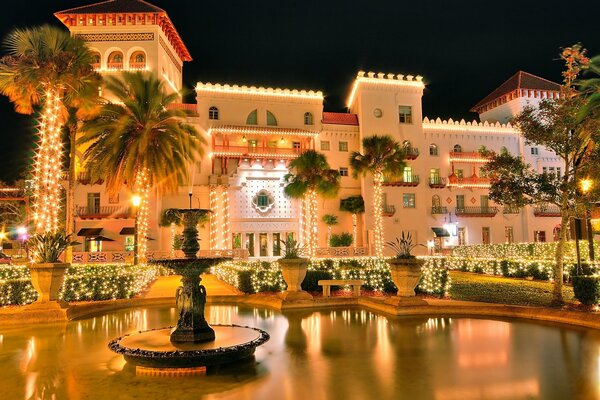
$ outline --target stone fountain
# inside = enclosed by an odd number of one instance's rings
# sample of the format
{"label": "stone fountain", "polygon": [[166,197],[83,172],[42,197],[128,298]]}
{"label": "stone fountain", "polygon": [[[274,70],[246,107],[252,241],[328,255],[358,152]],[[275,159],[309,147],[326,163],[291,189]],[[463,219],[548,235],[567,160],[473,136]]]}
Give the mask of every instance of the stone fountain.
{"label": "stone fountain", "polygon": [[270,339],[268,333],[256,328],[233,325],[209,325],[204,314],[207,291],[201,283],[200,274],[208,272],[212,266],[230,259],[220,258],[196,257],[199,247],[197,225],[199,220],[210,211],[199,209],[171,209],[184,224],[182,249],[186,258],[154,260],[153,263],[163,265],[182,277],[182,286],[176,290],[176,304],[179,309],[179,316],[176,326],[137,332],[112,340],[109,344],[109,348],[116,353],[122,354],[127,362],[137,366],[157,368],[179,368],[220,365],[252,356],[257,347]]}

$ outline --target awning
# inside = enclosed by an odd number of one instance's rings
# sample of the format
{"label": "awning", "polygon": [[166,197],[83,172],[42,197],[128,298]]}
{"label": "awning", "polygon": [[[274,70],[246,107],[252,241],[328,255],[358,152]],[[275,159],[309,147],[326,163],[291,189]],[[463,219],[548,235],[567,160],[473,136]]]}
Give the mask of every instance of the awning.
{"label": "awning", "polygon": [[112,242],[115,240],[102,236],[89,236],[91,237],[86,237],[86,241],[97,241],[104,242],[104,241],[108,242]]}
{"label": "awning", "polygon": [[77,236],[82,236],[86,237],[93,236],[98,236],[101,232],[103,228],[82,228],[77,234]]}
{"label": "awning", "polygon": [[451,236],[449,232],[446,229],[442,228],[433,227],[431,228],[434,233],[435,237],[449,237]]}
{"label": "awning", "polygon": [[134,235],[135,229],[134,227],[125,227],[123,228],[122,228],[119,234],[120,235],[127,235],[129,236]]}

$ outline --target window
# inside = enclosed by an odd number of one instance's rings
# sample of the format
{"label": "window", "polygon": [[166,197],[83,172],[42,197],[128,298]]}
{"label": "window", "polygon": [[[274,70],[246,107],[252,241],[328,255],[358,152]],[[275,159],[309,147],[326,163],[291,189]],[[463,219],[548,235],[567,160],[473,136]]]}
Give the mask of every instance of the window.
{"label": "window", "polygon": [[413,180],[412,167],[404,167],[403,174],[403,182],[412,182]]}
{"label": "window", "polygon": [[348,176],[348,168],[346,167],[340,167],[339,170],[340,176]]}
{"label": "window", "polygon": [[266,112],[267,124],[269,126],[278,126],[277,121],[274,115],[274,114],[267,110]]}
{"label": "window", "polygon": [[430,170],[430,174],[429,176],[430,180],[430,184],[441,184],[440,171],[438,168],[433,168],[431,169]]}
{"label": "window", "polygon": [[295,142],[292,142],[293,149],[297,151],[299,151],[301,147],[301,146],[300,142],[293,141]]}
{"label": "window", "polygon": [[543,167],[542,170],[543,174],[547,174],[548,172],[548,171],[547,167]]}
{"label": "window", "polygon": [[87,204],[88,210],[86,211],[90,214],[96,214],[100,212],[100,193],[88,193],[87,198]]}
{"label": "window", "polygon": [[534,242],[546,242],[546,238],[545,231],[534,231]]}
{"label": "window", "polygon": [[481,195],[480,198],[480,202],[482,210],[489,210],[489,197],[486,195]]}
{"label": "window", "polygon": [[399,122],[402,123],[411,124],[412,122],[412,107],[410,106],[399,106]]}
{"label": "window", "polygon": [[491,232],[490,227],[482,227],[482,243],[485,244],[490,244],[491,242]]}
{"label": "window", "polygon": [[308,112],[307,111],[304,115],[304,124],[307,125],[313,125],[313,117],[312,113]]}
{"label": "window", "polygon": [[554,175],[555,173],[555,168],[553,167],[549,167],[549,174],[550,174]]}
{"label": "window", "polygon": [[321,151],[329,151],[330,149],[330,142],[328,141],[321,141]]}
{"label": "window", "polygon": [[531,151],[531,155],[538,155],[539,153],[539,151],[537,147],[533,147],[529,150]]}
{"label": "window", "polygon": [[348,142],[344,141],[340,141],[339,144],[339,151],[343,152],[347,152],[348,150]]}
{"label": "window", "polygon": [[240,233],[232,233],[232,248],[235,249],[241,249],[242,247],[242,234]]}
{"label": "window", "polygon": [[456,206],[457,210],[464,210],[465,206],[465,200],[464,195],[456,195]]}
{"label": "window", "polygon": [[213,106],[212,105],[209,109],[209,119],[212,120],[219,120],[219,111],[217,107]]}
{"label": "window", "polygon": [[458,241],[458,245],[466,245],[466,228],[464,227],[458,227],[457,231]]}
{"label": "window", "polygon": [[442,210],[441,205],[441,200],[439,195],[433,195],[432,198],[432,211],[438,213]]}
{"label": "window", "polygon": [[281,254],[281,234],[279,233],[273,233],[273,256],[280,256]]}
{"label": "window", "polygon": [[146,68],[145,67],[146,57],[143,51],[136,51],[131,55],[130,60],[130,67],[136,69]]}
{"label": "window", "polygon": [[463,170],[461,169],[455,169],[454,173],[457,178],[463,178],[464,176]]}
{"label": "window", "polygon": [[268,234],[266,233],[260,233],[259,235],[260,253],[259,253],[261,257],[267,257],[268,255]]}
{"label": "window", "polygon": [[430,144],[429,148],[429,152],[430,156],[438,156],[438,148],[436,144]]}
{"label": "window", "polygon": [[253,258],[255,253],[254,248],[254,233],[246,233],[245,236],[245,247],[249,252],[249,256]]}
{"label": "window", "polygon": [[[98,68],[100,67],[101,57],[100,53],[96,52],[93,52],[92,55],[92,63],[94,68]],[[94,65],[95,64],[97,65]]]}
{"label": "window", "polygon": [[129,235],[124,237],[124,251],[134,251],[135,240],[134,235]]}
{"label": "window", "polygon": [[257,111],[256,109],[254,110],[248,114],[246,121],[246,124],[249,125],[257,125]]}
{"label": "window", "polygon": [[123,56],[122,52],[118,51],[111,52],[108,58],[108,68],[117,69],[122,69],[123,67]]}
{"label": "window", "polygon": [[407,193],[403,194],[403,208],[415,208],[415,194],[413,193]]}
{"label": "window", "polygon": [[556,174],[557,178],[560,178],[561,176],[561,167],[556,167]]}
{"label": "window", "polygon": [[514,230],[512,226],[505,226],[505,243],[514,243]]}
{"label": "window", "polygon": [[462,148],[459,144],[455,144],[453,148],[453,151],[456,153],[458,153],[462,152]]}
{"label": "window", "polygon": [[257,199],[257,206],[260,207],[267,207],[269,204],[269,196],[265,193],[259,193]]}

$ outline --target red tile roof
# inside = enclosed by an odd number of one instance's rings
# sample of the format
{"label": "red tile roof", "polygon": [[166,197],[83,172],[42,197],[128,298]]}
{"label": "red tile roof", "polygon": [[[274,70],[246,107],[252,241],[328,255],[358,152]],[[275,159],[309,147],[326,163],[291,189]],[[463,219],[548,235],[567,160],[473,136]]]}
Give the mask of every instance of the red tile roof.
{"label": "red tile roof", "polygon": [[322,123],[327,124],[348,125],[359,126],[357,115],[348,113],[328,112],[323,112]]}
{"label": "red tile roof", "polygon": [[77,7],[57,12],[54,15],[68,27],[72,16],[77,15],[103,14],[124,13],[146,13],[158,14],[158,18],[156,24],[160,26],[174,48],[177,52],[182,61],[192,61],[191,55],[167,14],[166,11],[143,0],[108,0],[99,3]]}
{"label": "red tile roof", "polygon": [[556,83],[534,75],[523,71],[519,71],[511,77],[474,106],[472,107],[470,111],[476,112],[480,107],[493,101],[515,90],[520,89],[545,90],[550,91],[560,91],[560,85]]}

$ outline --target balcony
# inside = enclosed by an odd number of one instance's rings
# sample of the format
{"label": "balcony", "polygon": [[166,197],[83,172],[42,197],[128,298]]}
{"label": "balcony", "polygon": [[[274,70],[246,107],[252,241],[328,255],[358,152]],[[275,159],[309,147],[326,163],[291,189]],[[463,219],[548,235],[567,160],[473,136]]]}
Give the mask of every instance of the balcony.
{"label": "balcony", "polygon": [[413,187],[418,186],[419,182],[420,182],[419,177],[418,175],[411,175],[409,176],[403,176],[402,179],[395,181],[389,181],[383,182],[383,186],[388,186],[409,187]]}
{"label": "balcony", "polygon": [[442,188],[446,187],[447,183],[447,182],[446,178],[443,178],[438,176],[434,176],[429,178],[429,184],[430,188]]}
{"label": "balcony", "polygon": [[561,217],[561,212],[559,207],[555,205],[542,204],[540,205],[536,205],[534,208],[534,216],[539,217]]}
{"label": "balcony", "polygon": [[129,70],[132,71],[145,71],[146,69],[146,62],[130,62],[129,65]]}
{"label": "balcony", "polygon": [[444,206],[433,206],[431,209],[431,214],[434,215],[439,215],[448,214],[448,208]]}
{"label": "balcony", "polygon": [[76,211],[76,217],[83,219],[118,219],[133,218],[134,214],[132,209],[128,207],[118,206],[77,206]]}
{"label": "balcony", "polygon": [[455,175],[450,175],[448,178],[448,187],[471,188],[490,188],[490,179],[482,177],[475,176],[467,177],[458,177]]}
{"label": "balcony", "polygon": [[499,212],[498,208],[494,206],[467,206],[465,207],[457,207],[455,210],[455,214],[459,217],[493,217]]}
{"label": "balcony", "polygon": [[391,217],[395,214],[396,210],[394,205],[383,204],[383,215],[387,217]]}
{"label": "balcony", "polygon": [[419,155],[420,154],[418,148],[410,147],[406,147],[405,149],[404,147],[405,157],[408,160],[415,160]]}
{"label": "balcony", "polygon": [[196,117],[199,116],[197,106],[198,108],[197,104],[172,103],[171,103],[167,105],[167,109],[170,110],[179,110],[184,111],[187,115]]}
{"label": "balcony", "polygon": [[77,182],[84,185],[88,185],[91,184],[96,185],[100,185],[104,183],[104,181],[105,180],[99,179],[95,182],[92,183],[89,175],[85,172],[81,172],[77,174]]}
{"label": "balcony", "polygon": [[123,70],[123,64],[122,62],[116,63],[118,62],[110,62],[108,63],[107,64],[107,69],[110,70],[119,70],[117,71]]}
{"label": "balcony", "polygon": [[295,158],[308,149],[293,148],[289,148],[253,146],[231,146],[215,145],[213,148],[213,156],[217,157],[248,158]]}
{"label": "balcony", "polygon": [[502,210],[502,212],[504,215],[515,214],[520,214],[521,209],[519,208],[521,207],[505,206],[504,206]]}
{"label": "balcony", "polygon": [[493,153],[489,156],[484,156],[478,152],[449,152],[449,159],[451,162],[474,163],[488,163],[489,159],[493,154]]}

